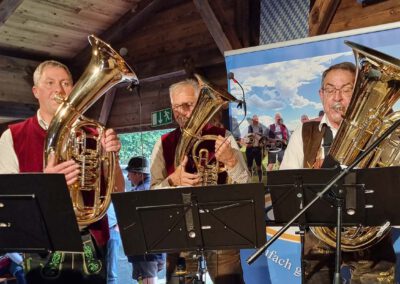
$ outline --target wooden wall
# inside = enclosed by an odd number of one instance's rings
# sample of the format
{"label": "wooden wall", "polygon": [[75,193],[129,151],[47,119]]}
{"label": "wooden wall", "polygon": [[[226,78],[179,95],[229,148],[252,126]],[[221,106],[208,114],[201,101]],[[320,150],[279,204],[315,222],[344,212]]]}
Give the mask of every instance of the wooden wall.
{"label": "wooden wall", "polygon": [[364,7],[355,0],[341,0],[336,12],[328,29],[327,33],[331,33],[366,27],[378,25],[400,21],[400,0],[388,0],[373,4]]}
{"label": "wooden wall", "polygon": [[16,120],[22,119],[32,115],[37,109],[38,102],[34,97],[31,90],[33,82],[32,78],[33,70],[40,63],[36,61],[1,55],[0,56],[0,125],[2,122],[1,116],[6,117],[8,121],[11,117]]}
{"label": "wooden wall", "polygon": [[[123,47],[128,48],[128,53],[125,57],[137,74],[141,84],[141,101],[136,93],[130,94],[123,90],[117,91],[108,120],[107,126],[116,129],[120,132],[126,132],[155,129],[150,127],[151,119],[151,112],[170,107],[168,88],[172,83],[188,78],[192,72],[197,72],[207,77],[210,81],[226,88],[226,71],[223,55],[216,45],[207,27],[192,1],[184,1],[176,6],[160,11],[148,22],[123,43],[115,45],[116,51]],[[221,5],[216,8],[224,12],[224,20],[232,25],[223,22],[226,30],[232,30],[234,1],[218,1]],[[90,112],[90,116],[95,116],[100,113],[100,102]],[[141,117],[139,107],[140,101],[142,106]],[[216,6],[216,1],[210,1]],[[166,126],[172,128],[175,124]]]}
{"label": "wooden wall", "polygon": [[33,81],[32,78],[32,73],[34,68],[40,63],[36,61],[0,55],[0,83],[2,87],[0,89],[0,101],[14,102],[23,103],[35,104],[36,100],[33,95],[26,95],[31,89]]}

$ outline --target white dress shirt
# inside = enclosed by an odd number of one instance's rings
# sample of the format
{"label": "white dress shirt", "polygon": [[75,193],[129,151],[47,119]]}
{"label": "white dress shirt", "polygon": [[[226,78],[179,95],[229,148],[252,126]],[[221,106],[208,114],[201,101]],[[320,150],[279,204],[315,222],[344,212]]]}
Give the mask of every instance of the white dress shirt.
{"label": "white dress shirt", "polygon": [[[298,169],[303,168],[304,160],[303,144],[302,135],[302,125],[294,131],[290,139],[283,158],[282,162],[279,169],[281,170],[288,169]],[[332,132],[333,138],[335,137],[338,129],[333,128],[325,114],[320,122],[319,126],[319,130],[321,131],[323,124],[327,124],[331,128]],[[321,154],[324,155],[324,151],[322,149]],[[322,141],[321,142],[321,149],[322,147]],[[324,158],[324,156],[321,157]]]}
{"label": "white dress shirt", "polygon": [[[19,162],[16,154],[14,148],[12,135],[10,129],[5,130],[0,138],[0,174],[15,173],[19,173]],[[43,129],[47,130],[48,124],[44,121],[40,115],[39,110],[37,112],[37,117],[39,124]]]}

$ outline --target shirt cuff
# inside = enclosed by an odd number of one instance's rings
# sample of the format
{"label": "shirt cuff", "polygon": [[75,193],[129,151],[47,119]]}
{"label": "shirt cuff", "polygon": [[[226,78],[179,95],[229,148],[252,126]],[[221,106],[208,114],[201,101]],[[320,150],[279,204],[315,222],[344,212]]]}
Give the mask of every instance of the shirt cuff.
{"label": "shirt cuff", "polygon": [[228,176],[230,176],[235,182],[235,178],[233,177],[237,177],[241,175],[243,169],[242,168],[239,162],[237,162],[235,166],[233,168],[229,169],[227,169]]}
{"label": "shirt cuff", "polygon": [[154,189],[168,188],[172,187],[171,186],[168,181],[168,178],[170,177],[168,177],[165,179],[159,184],[155,186],[154,185]]}

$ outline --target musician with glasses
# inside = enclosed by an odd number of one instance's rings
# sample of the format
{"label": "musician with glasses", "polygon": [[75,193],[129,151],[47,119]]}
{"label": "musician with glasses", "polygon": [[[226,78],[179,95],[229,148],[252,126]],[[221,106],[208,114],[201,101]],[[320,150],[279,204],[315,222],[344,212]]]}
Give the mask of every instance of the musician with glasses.
{"label": "musician with glasses", "polygon": [[[191,116],[197,102],[199,95],[199,87],[196,81],[189,79],[171,85],[169,90],[172,108],[175,119],[179,126],[178,128],[164,135],[157,142],[154,147],[151,159],[151,185],[152,189],[182,186],[197,186],[201,181],[201,176],[197,174],[194,166],[192,157],[186,156],[178,167],[174,166],[175,153],[181,133],[182,129]],[[223,163],[227,169],[227,175],[234,183],[247,183],[250,177],[244,159],[234,138],[227,130],[207,124],[203,129],[202,135],[212,134],[218,136],[214,146],[212,142],[208,149],[211,155],[214,154],[217,159]],[[239,284],[244,283],[240,258],[239,250],[219,250],[217,251],[206,251],[206,257],[207,267],[214,284]],[[167,281],[171,281],[171,278],[176,268],[179,256],[178,254],[167,254]],[[181,253],[186,259],[186,264],[187,272],[194,274],[197,270],[197,261],[190,257],[190,253]]]}
{"label": "musician with glasses", "polygon": [[[332,66],[323,72],[321,86],[319,93],[325,113],[320,121],[309,121],[302,124],[292,135],[280,168],[281,169],[320,168],[325,157],[342,121],[345,111],[349,105],[352,96],[356,70],[355,64],[348,62],[344,62]],[[388,234],[382,241],[369,248],[352,252],[342,252],[342,259],[344,264],[349,266],[351,271],[351,283],[395,283],[395,270],[396,256],[394,252],[391,238]],[[332,283],[335,264],[335,249],[331,247],[307,230],[305,236],[304,257],[305,277],[306,283]]]}
{"label": "musician with glasses", "polygon": [[[48,164],[44,167],[43,159],[44,153],[44,146],[48,127],[60,104],[56,97],[60,96],[67,98],[71,93],[73,86],[72,76],[68,68],[60,62],[49,60],[41,63],[35,70],[33,76],[34,85],[32,89],[33,94],[39,103],[39,109],[35,115],[22,122],[10,125],[0,138],[0,173],[15,173],[32,172],[59,173],[65,175],[66,182],[69,186],[77,181],[79,173],[79,165],[73,160],[57,163],[54,156],[50,156]],[[82,230],[91,232],[82,236],[85,240],[85,253],[82,255],[86,266],[76,267],[67,271],[61,271],[63,257],[61,252],[53,252],[47,262],[39,258],[34,259],[45,267],[34,269],[28,275],[28,283],[31,276],[36,278],[30,283],[70,283],[77,281],[94,283],[95,279],[103,284],[105,277],[105,269],[96,257],[97,251],[105,248],[109,237],[107,218],[106,217]],[[106,152],[118,152],[122,146],[114,130],[107,128],[101,142]],[[124,191],[124,180],[121,169],[116,167],[116,191]]]}

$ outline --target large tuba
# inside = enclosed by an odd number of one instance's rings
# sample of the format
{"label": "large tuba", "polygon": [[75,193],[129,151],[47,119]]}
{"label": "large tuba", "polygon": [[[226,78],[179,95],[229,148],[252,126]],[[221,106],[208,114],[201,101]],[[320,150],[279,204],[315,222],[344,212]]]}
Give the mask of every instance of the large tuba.
{"label": "large tuba", "polygon": [[45,147],[45,166],[48,162],[49,156],[53,152],[57,161],[61,162],[71,159],[75,160],[80,166],[80,172],[77,183],[69,186],[70,194],[77,221],[81,227],[95,222],[104,216],[111,201],[111,194],[114,190],[116,161],[115,160],[115,153],[106,153],[102,147],[100,141],[105,128],[97,122],[84,117],[82,114],[105,93],[115,85],[124,82],[131,84],[138,84],[138,79],[136,75],[119,54],[112,49],[109,45],[91,34],[88,39],[92,47],[92,56],[89,64],[67,98],[57,97],[61,104],[49,126]]}
{"label": "large tuba", "polygon": [[[379,138],[400,116],[400,112],[392,112],[392,108],[400,96],[400,60],[377,51],[351,42],[345,42],[352,48],[355,55],[357,70],[356,80],[352,98],[331,148],[329,154],[341,164],[350,165],[362,151]],[[384,227],[362,227],[364,226],[346,228],[342,236],[341,243],[343,251],[353,251],[368,248],[381,240],[391,230],[387,223]],[[399,129],[398,129],[383,141],[375,152],[365,158],[359,163],[358,168],[364,168],[395,166],[400,165],[399,146]],[[321,240],[335,248],[336,230],[326,227],[312,227],[312,232]]]}
{"label": "large tuba", "polygon": [[175,168],[180,165],[183,158],[191,152],[198,174],[202,176],[202,185],[206,185],[217,184],[218,174],[224,170],[219,164],[218,160],[212,163],[210,163],[211,158],[207,149],[201,149],[197,151],[201,142],[208,140],[216,140],[216,135],[206,135],[202,136],[201,132],[205,126],[222,107],[230,102],[238,102],[236,98],[224,90],[212,85],[199,75],[195,74],[197,80],[199,84],[200,92],[197,103],[189,119],[186,123],[182,130],[182,134],[177,145],[175,155]]}

